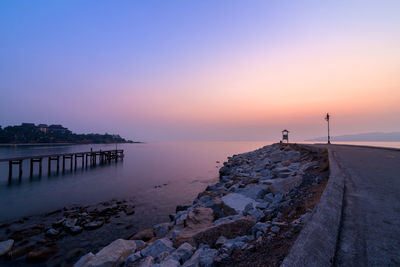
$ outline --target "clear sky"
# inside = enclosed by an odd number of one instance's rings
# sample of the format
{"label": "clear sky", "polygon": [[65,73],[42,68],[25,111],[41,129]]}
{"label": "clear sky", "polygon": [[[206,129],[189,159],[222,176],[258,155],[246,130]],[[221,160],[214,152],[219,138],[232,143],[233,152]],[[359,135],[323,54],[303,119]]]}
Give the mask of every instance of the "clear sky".
{"label": "clear sky", "polygon": [[148,141],[185,140],[278,140],[282,129],[289,128],[292,139],[297,140],[326,135],[325,113],[330,112],[332,116],[332,135],[377,131],[400,131],[400,0],[352,1],[216,1],[100,1],[34,1],[2,0],[0,4],[0,125],[5,126],[26,122],[63,124],[75,132],[119,133],[126,138]]}

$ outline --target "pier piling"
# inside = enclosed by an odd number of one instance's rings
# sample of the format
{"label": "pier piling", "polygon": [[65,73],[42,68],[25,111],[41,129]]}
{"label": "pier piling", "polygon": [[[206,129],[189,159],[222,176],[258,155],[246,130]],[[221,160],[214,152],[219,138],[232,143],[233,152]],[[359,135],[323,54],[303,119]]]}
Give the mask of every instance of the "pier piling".
{"label": "pier piling", "polygon": [[51,167],[52,161],[56,161],[58,174],[60,167],[60,157],[62,157],[62,170],[65,171],[65,160],[70,159],[70,168],[72,171],[73,165],[73,159],[75,163],[75,170],[78,166],[78,158],[82,158],[81,164],[82,168],[89,165],[95,166],[97,163],[97,155],[100,164],[104,164],[106,162],[110,163],[113,158],[116,162],[120,159],[122,160],[124,156],[124,150],[117,150],[95,151],[91,150],[90,152],[68,153],[62,154],[44,155],[23,157],[4,159],[0,159],[0,162],[8,162],[9,164],[8,177],[9,175],[9,182],[11,182],[13,173],[13,165],[18,165],[19,171],[19,178],[22,178],[23,167],[22,165],[24,160],[29,160],[29,176],[32,177],[34,172],[34,167],[35,163],[39,163],[39,175],[42,175],[42,164],[43,158],[48,158],[48,174],[51,175]]}

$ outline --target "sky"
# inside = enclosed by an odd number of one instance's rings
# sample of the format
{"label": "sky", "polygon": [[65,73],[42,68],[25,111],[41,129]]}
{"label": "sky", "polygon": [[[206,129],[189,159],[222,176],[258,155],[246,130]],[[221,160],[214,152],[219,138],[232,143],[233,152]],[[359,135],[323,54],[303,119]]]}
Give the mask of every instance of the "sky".
{"label": "sky", "polygon": [[367,132],[391,132],[400,130],[400,1],[341,1],[254,1],[250,0],[242,1],[173,1],[104,1],[100,0],[60,1],[28,1],[2,0],[0,7],[0,126],[15,125],[25,122],[61,124],[78,133],[117,133],[129,139],[145,141],[279,141],[282,129],[289,129],[291,140],[302,140],[326,135],[327,127],[324,117],[328,111],[331,115],[331,135],[349,134]]}

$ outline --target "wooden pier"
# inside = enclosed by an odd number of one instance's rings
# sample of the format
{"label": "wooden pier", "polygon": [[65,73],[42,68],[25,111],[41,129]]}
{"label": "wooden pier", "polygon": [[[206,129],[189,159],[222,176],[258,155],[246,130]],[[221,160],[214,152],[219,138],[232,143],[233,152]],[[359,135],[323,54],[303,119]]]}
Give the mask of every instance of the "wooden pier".
{"label": "wooden pier", "polygon": [[24,160],[30,161],[30,177],[33,177],[34,163],[39,163],[39,175],[43,174],[42,173],[42,167],[43,159],[47,158],[48,166],[48,174],[51,174],[52,161],[56,161],[56,169],[58,174],[60,167],[60,160],[62,157],[62,171],[66,170],[66,160],[70,160],[69,169],[72,170],[74,165],[75,170],[80,164],[82,166],[80,167],[95,166],[97,163],[102,164],[109,162],[113,160],[118,161],[118,159],[122,159],[124,156],[124,150],[114,150],[96,151],[82,152],[70,153],[58,154],[44,155],[21,157],[4,159],[0,159],[0,162],[9,162],[9,181],[11,181],[13,173],[13,165],[18,165],[19,171],[19,177],[22,178],[22,165]]}

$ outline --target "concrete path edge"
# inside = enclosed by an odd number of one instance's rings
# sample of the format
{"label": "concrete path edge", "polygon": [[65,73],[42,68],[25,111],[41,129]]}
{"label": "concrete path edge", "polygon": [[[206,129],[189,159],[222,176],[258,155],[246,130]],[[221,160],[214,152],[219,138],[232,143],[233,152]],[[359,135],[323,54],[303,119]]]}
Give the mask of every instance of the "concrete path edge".
{"label": "concrete path edge", "polygon": [[340,164],[332,151],[328,147],[330,170],[330,176],[326,187],[319,201],[314,210],[310,219],[303,228],[288,254],[281,265],[281,267],[307,266],[312,267],[332,266],[335,255],[341,221],[344,190],[344,174],[341,170]]}

